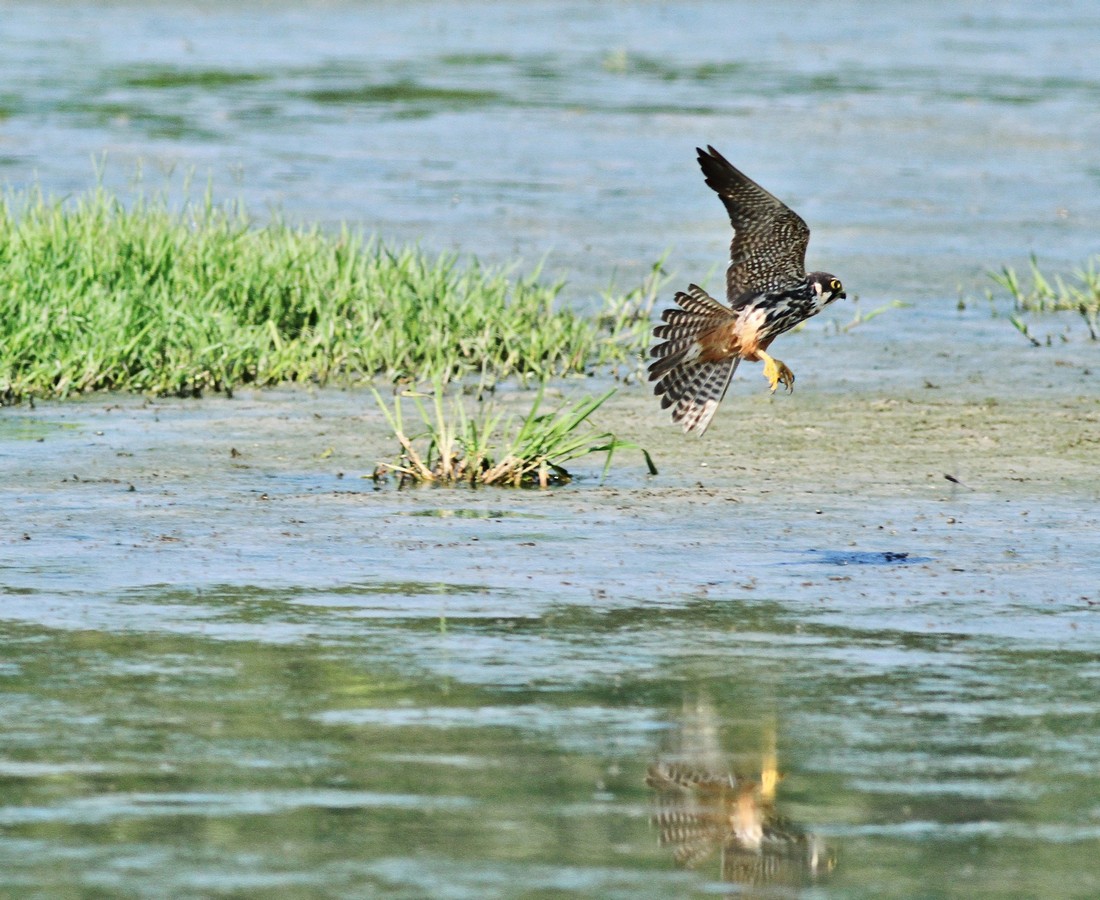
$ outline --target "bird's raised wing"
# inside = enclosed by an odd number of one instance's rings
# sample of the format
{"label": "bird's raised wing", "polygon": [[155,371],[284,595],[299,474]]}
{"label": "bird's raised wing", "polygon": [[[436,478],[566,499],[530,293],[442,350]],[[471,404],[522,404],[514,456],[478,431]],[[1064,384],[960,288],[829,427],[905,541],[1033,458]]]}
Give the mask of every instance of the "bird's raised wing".
{"label": "bird's raised wing", "polygon": [[782,202],[737,169],[709,144],[706,151],[697,148],[699,163],[707,183],[721,198],[728,212],[735,234],[731,243],[729,267],[727,271],[727,299],[735,309],[747,302],[750,295],[801,281],[805,275],[805,255],[810,233],[805,221]]}

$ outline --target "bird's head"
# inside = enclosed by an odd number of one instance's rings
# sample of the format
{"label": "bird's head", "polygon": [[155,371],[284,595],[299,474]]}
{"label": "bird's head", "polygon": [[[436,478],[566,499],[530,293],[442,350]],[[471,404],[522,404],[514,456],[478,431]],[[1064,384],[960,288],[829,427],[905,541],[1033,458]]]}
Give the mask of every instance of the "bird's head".
{"label": "bird's head", "polygon": [[846,294],[840,280],[831,274],[822,272],[812,272],[807,276],[815,296],[817,305],[819,309],[838,299],[846,299]]}

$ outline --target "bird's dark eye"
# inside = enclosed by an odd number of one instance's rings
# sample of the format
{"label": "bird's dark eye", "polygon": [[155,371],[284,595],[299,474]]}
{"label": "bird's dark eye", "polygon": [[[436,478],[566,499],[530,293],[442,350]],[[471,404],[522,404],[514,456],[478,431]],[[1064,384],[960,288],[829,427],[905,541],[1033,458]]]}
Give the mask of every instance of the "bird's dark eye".
{"label": "bird's dark eye", "polygon": [[829,282],[829,286],[830,290],[834,292],[838,292],[842,290],[842,285],[839,280],[834,278]]}

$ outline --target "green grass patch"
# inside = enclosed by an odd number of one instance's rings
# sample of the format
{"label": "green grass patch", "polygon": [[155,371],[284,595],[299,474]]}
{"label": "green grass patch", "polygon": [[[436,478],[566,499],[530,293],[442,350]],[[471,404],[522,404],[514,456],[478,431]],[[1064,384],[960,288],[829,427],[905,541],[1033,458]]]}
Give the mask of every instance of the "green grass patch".
{"label": "green grass patch", "polygon": [[[619,450],[641,451],[650,474],[658,474],[651,457],[644,448],[593,427],[590,418],[615,392],[614,388],[597,397],[588,397],[563,405],[551,412],[541,412],[545,388],[541,385],[525,418],[499,412],[491,402],[478,401],[476,413],[471,414],[459,394],[447,400],[442,382],[436,381],[430,394],[407,392],[396,395],[390,407],[376,390],[374,396],[401,448],[396,461],[380,463],[373,476],[378,481],[394,475],[400,484],[457,484],[544,488],[569,482],[573,478],[564,466],[575,459],[595,453],[605,454],[604,475],[609,471],[614,453]],[[402,402],[403,398],[411,398],[418,415],[415,434],[407,429]]]}
{"label": "green grass patch", "polygon": [[[1100,339],[1098,320],[1100,316],[1100,273],[1096,270],[1099,257],[1088,262],[1085,268],[1077,270],[1069,282],[1058,275],[1051,279],[1042,272],[1034,255],[1030,261],[1030,273],[1021,280],[1013,268],[1003,267],[1000,272],[989,274],[993,281],[1006,291],[1013,302],[1015,313],[1042,313],[1073,311],[1079,313],[1087,324],[1092,340]],[[1034,344],[1040,343],[1029,333],[1027,324],[1016,314],[1008,316],[1014,327]]]}
{"label": "green grass patch", "polygon": [[60,103],[57,108],[61,111],[88,118],[103,127],[132,127],[151,137],[177,139],[185,137],[211,139],[216,135],[213,131],[198,126],[192,119],[180,114],[150,108],[139,104],[108,102],[90,99]]}
{"label": "green grass patch", "polygon": [[190,88],[215,89],[262,82],[270,79],[270,75],[254,72],[216,69],[182,69],[155,67],[135,67],[137,68],[120,70],[117,74],[118,80],[126,86],[141,88],[160,89]]}
{"label": "green grass patch", "polygon": [[514,62],[517,58],[510,54],[493,52],[470,52],[468,53],[458,53],[446,54],[440,57],[440,61],[446,65],[461,66],[475,66],[505,64]]}
{"label": "green grass patch", "polygon": [[480,105],[500,101],[503,97],[496,91],[441,87],[420,84],[411,80],[403,79],[385,83],[376,83],[344,88],[326,88],[306,91],[303,96],[315,102],[325,104],[443,104],[449,107]]}
{"label": "green grass patch", "polygon": [[174,211],[161,199],[139,199],[128,205],[101,189],[66,202],[49,200],[34,191],[0,197],[0,393],[7,401],[106,389],[184,395],[248,384],[357,382],[377,377],[424,382],[475,373],[486,382],[509,377],[540,380],[609,366],[636,373],[647,338],[649,313],[662,277],[658,264],[647,284],[626,295],[607,293],[602,311],[588,316],[558,303],[562,283],[545,283],[537,273],[524,276],[449,254],[432,256],[416,248],[393,249],[345,229],[335,234],[276,221],[258,226],[239,205],[215,205],[209,197]]}

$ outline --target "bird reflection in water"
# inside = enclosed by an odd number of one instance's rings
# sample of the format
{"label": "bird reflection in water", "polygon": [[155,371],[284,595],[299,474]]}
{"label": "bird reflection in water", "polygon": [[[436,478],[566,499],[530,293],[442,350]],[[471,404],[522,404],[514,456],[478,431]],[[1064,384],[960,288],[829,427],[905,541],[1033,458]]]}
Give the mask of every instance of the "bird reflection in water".
{"label": "bird reflection in water", "polygon": [[780,775],[777,767],[774,727],[766,730],[758,777],[732,771],[719,747],[716,710],[706,697],[692,703],[686,702],[678,731],[680,748],[650,766],[645,783],[656,792],[657,811],[652,820],[659,830],[661,846],[672,848],[675,861],[684,868],[695,869],[718,853],[722,880],[745,886],[801,887],[833,869],[835,861],[820,839],[779,814],[774,803]]}

